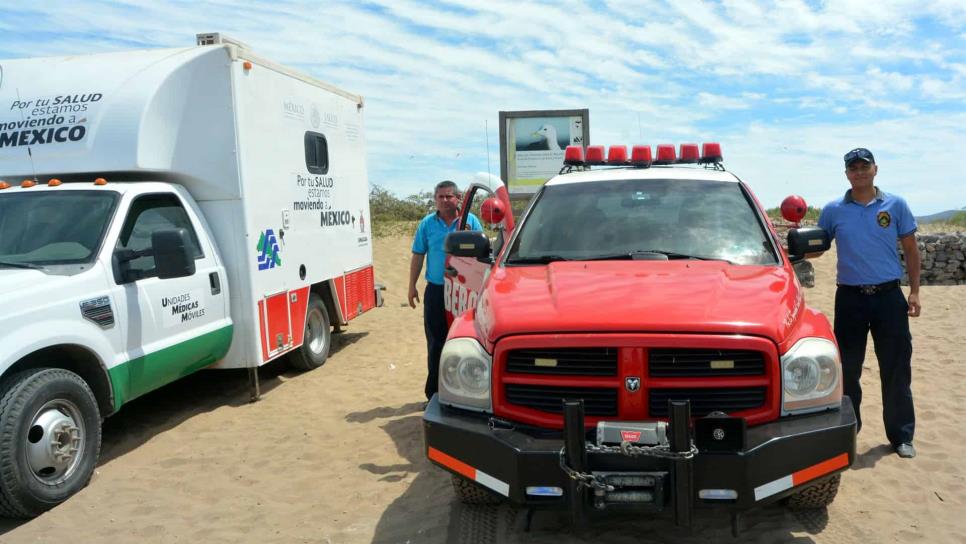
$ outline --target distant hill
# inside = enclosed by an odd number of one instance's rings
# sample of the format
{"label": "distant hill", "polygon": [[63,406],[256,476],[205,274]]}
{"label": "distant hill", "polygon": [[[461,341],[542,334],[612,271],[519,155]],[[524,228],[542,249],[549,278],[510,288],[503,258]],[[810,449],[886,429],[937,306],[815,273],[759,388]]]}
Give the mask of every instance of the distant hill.
{"label": "distant hill", "polygon": [[959,210],[949,210],[929,215],[916,217],[917,222],[922,223],[928,223],[944,221],[948,220],[958,213],[966,210],[966,207]]}

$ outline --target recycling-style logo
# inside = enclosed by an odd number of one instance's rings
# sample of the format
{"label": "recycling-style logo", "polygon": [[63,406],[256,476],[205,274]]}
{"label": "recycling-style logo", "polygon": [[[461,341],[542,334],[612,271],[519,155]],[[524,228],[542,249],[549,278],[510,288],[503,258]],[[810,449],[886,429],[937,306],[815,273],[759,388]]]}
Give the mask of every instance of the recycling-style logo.
{"label": "recycling-style logo", "polygon": [[273,229],[268,229],[261,234],[256,250],[259,252],[258,261],[258,271],[270,269],[281,265],[280,250],[276,236]]}

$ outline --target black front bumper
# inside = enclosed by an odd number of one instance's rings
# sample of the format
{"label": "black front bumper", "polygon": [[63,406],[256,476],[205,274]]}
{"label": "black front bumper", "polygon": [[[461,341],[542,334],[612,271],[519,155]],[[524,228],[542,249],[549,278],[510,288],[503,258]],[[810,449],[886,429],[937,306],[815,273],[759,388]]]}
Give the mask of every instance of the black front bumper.
{"label": "black front bumper", "polygon": [[[587,470],[597,472],[650,473],[667,475],[669,481],[686,480],[691,482],[686,488],[665,486],[653,511],[668,508],[682,498],[673,496],[675,488],[687,490],[687,508],[722,507],[735,512],[774,502],[842,471],[852,464],[855,457],[856,421],[850,400],[846,396],[838,410],[795,416],[747,429],[742,451],[721,453],[700,452],[686,462],[691,478],[682,478],[680,461],[651,457],[628,457],[620,454],[591,452],[587,454]],[[565,441],[562,434],[504,425],[492,425],[489,416],[441,406],[435,396],[427,406],[423,418],[425,443],[428,457],[438,465],[477,482],[504,496],[513,503],[530,507],[571,508],[572,481],[560,467],[560,453]],[[699,497],[701,490],[734,490],[738,497],[731,499],[708,499]],[[558,497],[528,495],[526,489],[530,487],[556,487],[565,491]]]}

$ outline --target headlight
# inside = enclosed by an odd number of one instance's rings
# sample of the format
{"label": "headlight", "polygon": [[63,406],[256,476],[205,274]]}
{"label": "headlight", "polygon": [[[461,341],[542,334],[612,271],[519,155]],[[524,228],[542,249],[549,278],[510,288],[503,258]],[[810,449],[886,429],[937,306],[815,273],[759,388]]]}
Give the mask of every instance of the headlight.
{"label": "headlight", "polygon": [[819,410],[839,405],[842,397],[841,378],[841,365],[838,351],[833,342],[822,338],[804,338],[796,343],[781,359],[783,394],[783,414],[801,413]]}
{"label": "headlight", "polygon": [[478,411],[492,412],[490,388],[492,357],[483,348],[477,340],[470,338],[455,338],[445,342],[440,359],[439,382],[439,399],[441,403]]}

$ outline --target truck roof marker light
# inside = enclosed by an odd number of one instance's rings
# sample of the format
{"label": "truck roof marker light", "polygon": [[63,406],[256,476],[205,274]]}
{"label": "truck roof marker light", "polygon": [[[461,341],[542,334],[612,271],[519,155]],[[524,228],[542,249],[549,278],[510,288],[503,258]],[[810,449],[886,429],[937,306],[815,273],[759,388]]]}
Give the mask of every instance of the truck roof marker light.
{"label": "truck roof marker light", "polygon": [[676,156],[674,144],[659,144],[657,147],[657,156],[653,163],[657,165],[668,165],[676,162]]}
{"label": "truck roof marker light", "polygon": [[694,143],[682,143],[680,146],[680,156],[679,163],[690,164],[699,163],[699,151],[698,144]]}
{"label": "truck roof marker light", "polygon": [[632,148],[630,163],[635,166],[645,167],[650,166],[653,161],[652,156],[652,151],[650,145],[634,145]]}
{"label": "truck roof marker light", "polygon": [[10,184],[4,181],[0,181],[0,190],[6,189],[10,187]]}
{"label": "truck roof marker light", "polygon": [[47,185],[50,187],[54,187],[62,185],[62,181],[56,178],[50,178],[52,179],[48,180]]}
{"label": "truck roof marker light", "polygon": [[605,164],[604,157],[604,146],[600,145],[594,145],[586,147],[586,164],[591,165],[600,165]]}
{"label": "truck roof marker light", "polygon": [[584,154],[582,146],[570,145],[566,147],[564,161],[564,165],[575,166],[579,166],[584,164]]}
{"label": "truck roof marker light", "polygon": [[98,186],[102,186],[107,185],[107,181],[105,178],[99,177],[94,180],[94,185]]}
{"label": "truck roof marker light", "polygon": [[246,71],[251,71],[253,67],[253,63],[250,61],[247,61],[247,60],[243,62],[243,69]]}
{"label": "truck roof marker light", "polygon": [[701,157],[699,162],[704,164],[721,163],[723,159],[720,143],[709,142],[702,144],[702,150]]}
{"label": "truck roof marker light", "polygon": [[29,188],[33,187],[38,184],[35,181],[27,179],[22,182],[21,185],[22,188]]}
{"label": "truck roof marker light", "polygon": [[608,148],[607,162],[611,165],[623,165],[627,163],[627,150],[626,146],[620,145],[613,145]]}

